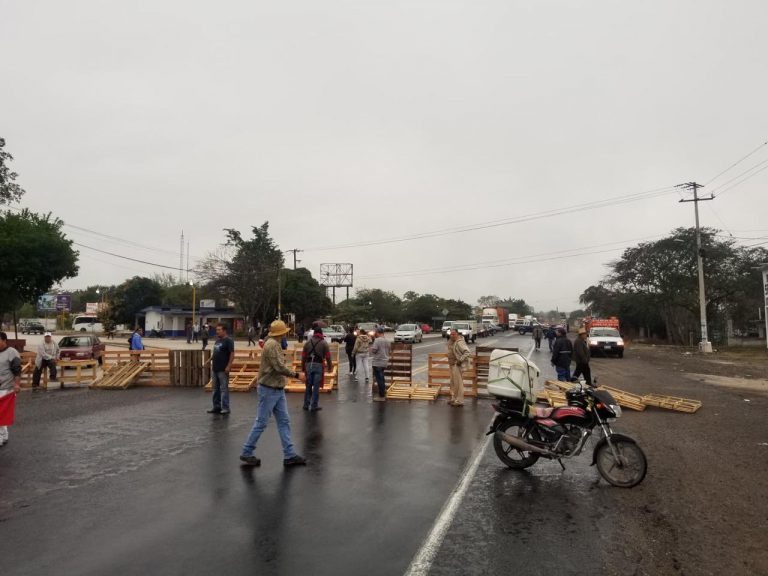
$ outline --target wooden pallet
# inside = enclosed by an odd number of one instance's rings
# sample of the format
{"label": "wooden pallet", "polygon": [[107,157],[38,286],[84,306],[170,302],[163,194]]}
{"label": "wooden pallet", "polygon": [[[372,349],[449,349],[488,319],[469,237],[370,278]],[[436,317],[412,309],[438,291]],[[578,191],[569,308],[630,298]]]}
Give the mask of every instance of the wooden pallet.
{"label": "wooden pallet", "polygon": [[[256,360],[235,360],[235,362],[229,376],[229,385],[228,387],[230,392],[248,392],[256,386],[259,370],[259,362]],[[212,380],[209,380],[204,389],[212,393],[213,387]]]}
{"label": "wooden pallet", "polygon": [[149,368],[149,364],[145,362],[128,362],[124,364],[114,364],[103,373],[102,377],[94,382],[90,387],[102,389],[125,389],[134,384],[143,373]]}
{"label": "wooden pallet", "polygon": [[559,390],[565,392],[573,388],[575,384],[570,382],[566,382],[554,380],[547,380],[544,385],[548,388],[555,390]]}
{"label": "wooden pallet", "polygon": [[607,386],[600,386],[598,389],[604,390],[610,393],[622,408],[628,408],[637,411],[644,411],[646,408],[646,404],[642,396]]}
{"label": "wooden pallet", "polygon": [[438,398],[438,389],[434,387],[416,386],[409,382],[399,382],[392,385],[387,389],[386,396],[387,399],[417,400],[434,401]]}
{"label": "wooden pallet", "polygon": [[686,413],[694,413],[700,409],[702,405],[701,401],[676,397],[653,394],[642,396],[643,401],[646,405]]}

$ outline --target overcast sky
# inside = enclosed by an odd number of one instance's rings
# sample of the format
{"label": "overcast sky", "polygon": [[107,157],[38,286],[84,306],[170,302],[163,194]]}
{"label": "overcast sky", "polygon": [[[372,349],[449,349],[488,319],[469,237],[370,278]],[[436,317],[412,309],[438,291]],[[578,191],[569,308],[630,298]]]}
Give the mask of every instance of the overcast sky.
{"label": "overcast sky", "polygon": [[[574,309],[584,288],[600,279],[621,248],[693,223],[693,208],[675,192],[642,201],[418,240],[371,246],[318,250],[508,219],[658,189],[693,180],[704,183],[767,140],[768,3],[761,1],[490,1],[348,0],[261,2],[0,0],[0,130],[27,193],[23,205],[51,211],[69,224],[116,237],[115,242],[71,227],[65,232],[80,243],[126,256],[177,267],[181,228],[190,240],[192,263],[223,241],[223,228],[246,230],[267,220],[281,249],[303,248],[302,261],[318,278],[321,262],[354,262],[357,286],[432,293],[473,302],[484,293],[525,298],[538,309]],[[702,222],[745,238],[768,236],[767,170],[702,206]],[[80,248],[81,276],[64,284],[70,289],[163,270]],[[704,189],[704,193],[768,158],[767,145]],[[420,271],[489,263],[496,267],[412,275]],[[551,260],[567,249],[573,257]]]}

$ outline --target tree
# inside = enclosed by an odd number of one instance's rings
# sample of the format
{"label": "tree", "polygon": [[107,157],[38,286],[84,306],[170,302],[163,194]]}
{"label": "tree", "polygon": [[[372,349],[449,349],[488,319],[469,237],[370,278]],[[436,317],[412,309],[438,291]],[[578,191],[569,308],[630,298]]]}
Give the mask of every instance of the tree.
{"label": "tree", "polygon": [[[695,228],[678,228],[665,238],[626,249],[619,260],[611,263],[609,274],[597,285],[586,288],[579,301],[588,306],[592,314],[604,316],[615,315],[621,318],[623,327],[645,328],[649,334],[665,335],[671,343],[688,344],[692,337],[698,340],[699,309],[696,241]],[[761,290],[759,276],[753,268],[767,255],[765,249],[738,247],[733,239],[722,239],[717,229],[705,228],[701,230],[707,302],[707,315],[714,327],[719,324],[721,333],[728,315],[744,315],[744,304],[759,301]]]}
{"label": "tree", "polygon": [[121,284],[115,289],[111,299],[114,312],[114,319],[117,323],[133,325],[137,314],[146,307],[162,305],[163,289],[157,281],[150,278],[135,276]]}
{"label": "tree", "polygon": [[523,317],[528,315],[532,315],[534,311],[532,306],[528,305],[524,299],[517,299],[510,297],[497,303],[499,306],[507,309],[510,314],[516,314]]}
{"label": "tree", "polygon": [[25,193],[24,189],[14,181],[18,176],[17,172],[12,172],[8,165],[14,159],[11,154],[4,150],[5,144],[5,140],[0,137],[0,205],[9,204],[13,202],[17,202]]}
{"label": "tree", "polygon": [[37,302],[38,297],[47,292],[56,284],[65,279],[75,277],[78,272],[78,253],[72,249],[72,241],[66,238],[61,229],[63,222],[48,215],[39,215],[25,209],[18,213],[6,212],[0,214],[0,260],[2,267],[0,274],[0,312],[9,312],[16,309],[25,302]]}
{"label": "tree", "polygon": [[407,301],[404,307],[404,315],[405,319],[415,321],[421,323],[431,323],[433,318],[441,316],[441,312],[444,306],[444,300],[433,294],[424,294],[416,297]]}
{"label": "tree", "polygon": [[295,270],[284,269],[282,273],[282,311],[295,314],[297,323],[302,323],[308,326],[313,321],[329,314],[333,308],[333,304],[326,294],[324,289],[312,276],[311,272],[305,268],[299,268]]}
{"label": "tree", "polygon": [[481,296],[478,300],[478,306],[482,308],[485,307],[496,307],[501,302],[501,298],[495,295],[490,295],[486,296]]}
{"label": "tree", "polygon": [[200,276],[209,283],[210,288],[217,290],[235,302],[240,312],[250,319],[259,319],[263,324],[275,318],[279,272],[283,266],[283,254],[269,234],[269,224],[266,222],[258,227],[252,227],[253,238],[245,239],[239,231],[232,229],[226,229],[227,239],[222,249],[206,258],[201,267]]}

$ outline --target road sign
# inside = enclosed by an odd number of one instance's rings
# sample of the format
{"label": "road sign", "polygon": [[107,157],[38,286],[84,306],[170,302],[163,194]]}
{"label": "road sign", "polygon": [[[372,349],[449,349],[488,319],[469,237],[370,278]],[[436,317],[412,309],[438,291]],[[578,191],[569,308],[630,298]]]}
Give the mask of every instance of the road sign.
{"label": "road sign", "polygon": [[441,310],[441,312],[444,317],[448,315],[449,311],[449,310],[444,308],[444,309]]}

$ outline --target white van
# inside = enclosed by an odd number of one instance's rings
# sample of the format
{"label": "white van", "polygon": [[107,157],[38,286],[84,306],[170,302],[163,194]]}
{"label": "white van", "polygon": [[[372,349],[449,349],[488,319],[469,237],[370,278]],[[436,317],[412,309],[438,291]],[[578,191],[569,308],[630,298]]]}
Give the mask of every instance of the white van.
{"label": "white van", "polygon": [[458,331],[461,336],[463,336],[467,343],[474,343],[477,338],[477,322],[473,320],[464,320],[462,321],[454,321],[452,328]]}
{"label": "white van", "polygon": [[104,332],[103,326],[95,316],[79,315],[74,318],[73,323],[73,330],[77,332],[100,333]]}

